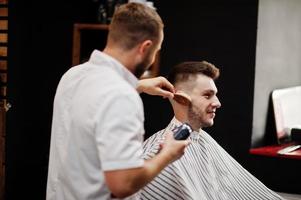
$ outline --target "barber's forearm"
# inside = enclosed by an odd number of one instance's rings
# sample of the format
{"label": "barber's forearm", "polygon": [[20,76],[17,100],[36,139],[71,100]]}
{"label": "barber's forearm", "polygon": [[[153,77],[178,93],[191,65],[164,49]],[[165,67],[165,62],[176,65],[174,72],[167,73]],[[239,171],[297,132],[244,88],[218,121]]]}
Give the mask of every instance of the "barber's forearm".
{"label": "barber's forearm", "polygon": [[135,184],[137,185],[133,186],[137,188],[141,188],[144,186],[148,183],[160,173],[173,159],[169,154],[163,153],[159,153],[159,154],[151,159],[145,161],[145,162],[139,178],[139,174],[134,182],[133,180],[134,185]]}
{"label": "barber's forearm", "polygon": [[144,164],[142,167],[129,169],[110,171],[105,172],[106,182],[110,190],[116,197],[123,198],[133,194],[143,187],[159,174],[168,164],[180,158],[184,153],[185,149],[190,142],[186,140],[182,141],[175,140],[172,132],[167,132],[165,136],[165,140],[159,153],[151,159],[144,162]]}
{"label": "barber's forearm", "polygon": [[138,84],[136,90],[140,93],[145,93],[151,95],[156,95],[161,96],[167,98],[173,98],[174,88],[173,86],[166,78],[162,77],[155,77],[157,78],[152,78],[140,80],[139,79]]}
{"label": "barber's forearm", "polygon": [[143,91],[145,86],[140,82],[142,81],[139,81],[136,89],[138,93],[142,93],[145,91]]}
{"label": "barber's forearm", "polygon": [[115,197],[122,198],[132,195],[142,188],[147,184],[155,177],[159,174],[161,170],[165,168],[173,159],[170,155],[164,152],[162,152],[153,158],[149,160],[145,161],[143,166],[139,168],[135,168],[131,169],[106,172],[105,173],[107,183],[109,188]]}

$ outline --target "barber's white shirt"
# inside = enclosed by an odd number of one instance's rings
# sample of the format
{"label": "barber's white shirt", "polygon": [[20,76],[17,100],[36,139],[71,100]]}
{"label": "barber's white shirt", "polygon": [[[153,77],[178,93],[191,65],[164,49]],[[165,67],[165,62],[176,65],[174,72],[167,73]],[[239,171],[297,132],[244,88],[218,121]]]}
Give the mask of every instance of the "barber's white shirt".
{"label": "barber's white shirt", "polygon": [[89,61],[81,65],[76,66],[67,71],[61,79],[57,89],[54,102],[50,154],[47,188],[47,200],[104,200],[111,199],[109,190],[104,179],[104,171],[116,170],[140,167],[143,165],[142,152],[142,146],[144,130],[144,120],[143,105],[140,97],[136,90],[137,82],[137,78],[115,59],[99,51],[95,50],[92,54]]}

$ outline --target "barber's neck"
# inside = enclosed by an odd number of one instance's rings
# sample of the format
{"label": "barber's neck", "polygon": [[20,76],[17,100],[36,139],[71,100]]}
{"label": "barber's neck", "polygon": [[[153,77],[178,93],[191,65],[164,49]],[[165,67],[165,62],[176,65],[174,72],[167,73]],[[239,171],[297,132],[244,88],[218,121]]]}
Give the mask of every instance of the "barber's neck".
{"label": "barber's neck", "polygon": [[[136,66],[134,62],[135,59],[133,59],[134,56],[132,51],[124,51],[123,49],[115,47],[108,47],[108,46],[103,50],[103,54],[104,53],[112,57],[117,60],[130,71],[131,71],[133,74],[135,70],[135,66]],[[130,58],[132,59],[129,59]]]}

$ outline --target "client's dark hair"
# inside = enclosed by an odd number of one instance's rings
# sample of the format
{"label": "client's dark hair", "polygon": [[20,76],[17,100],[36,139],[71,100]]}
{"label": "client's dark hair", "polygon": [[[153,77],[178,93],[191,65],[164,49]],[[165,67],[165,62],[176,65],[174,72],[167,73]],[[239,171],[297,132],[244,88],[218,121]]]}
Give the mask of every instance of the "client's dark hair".
{"label": "client's dark hair", "polygon": [[219,76],[219,69],[212,64],[205,61],[197,62],[199,61],[192,61],[188,62],[183,62],[173,67],[170,72],[168,76],[168,80],[173,84],[180,82],[188,81],[189,77],[194,76],[198,74],[202,74],[211,78],[214,80],[218,78]]}

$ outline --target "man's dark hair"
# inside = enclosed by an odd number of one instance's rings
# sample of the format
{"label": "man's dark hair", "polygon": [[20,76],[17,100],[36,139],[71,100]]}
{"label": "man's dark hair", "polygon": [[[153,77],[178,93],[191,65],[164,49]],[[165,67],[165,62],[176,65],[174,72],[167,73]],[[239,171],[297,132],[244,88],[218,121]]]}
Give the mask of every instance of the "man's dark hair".
{"label": "man's dark hair", "polygon": [[212,64],[205,61],[197,62],[199,61],[192,61],[190,62],[183,62],[173,67],[168,76],[168,80],[173,84],[175,84],[179,82],[184,82],[188,80],[189,78],[194,76],[198,74],[202,74],[211,78],[214,80],[218,78],[219,76],[219,69]]}

